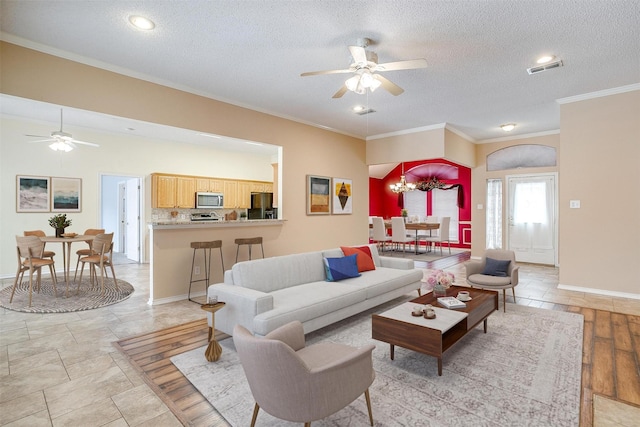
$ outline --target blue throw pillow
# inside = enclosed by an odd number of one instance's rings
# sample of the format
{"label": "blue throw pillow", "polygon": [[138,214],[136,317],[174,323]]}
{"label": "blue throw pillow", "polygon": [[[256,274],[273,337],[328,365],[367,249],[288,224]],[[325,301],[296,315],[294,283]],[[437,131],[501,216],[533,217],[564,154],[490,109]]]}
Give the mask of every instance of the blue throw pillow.
{"label": "blue throw pillow", "polygon": [[326,274],[326,281],[332,282],[342,280],[348,278],[357,277],[361,275],[358,270],[356,257],[358,256],[354,253],[353,255],[336,258],[323,258]]}
{"label": "blue throw pillow", "polygon": [[482,274],[500,277],[508,277],[508,268],[511,261],[509,260],[498,260],[487,257],[485,266],[484,270]]}

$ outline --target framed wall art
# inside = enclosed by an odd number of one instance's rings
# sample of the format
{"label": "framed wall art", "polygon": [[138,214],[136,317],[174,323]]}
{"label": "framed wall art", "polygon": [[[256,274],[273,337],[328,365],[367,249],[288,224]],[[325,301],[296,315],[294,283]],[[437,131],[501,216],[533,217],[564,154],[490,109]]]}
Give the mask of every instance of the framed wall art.
{"label": "framed wall art", "polygon": [[332,214],[352,214],[353,208],[352,180],[340,178],[332,178],[332,205],[333,207]]}
{"label": "framed wall art", "polygon": [[328,177],[309,175],[307,175],[307,215],[326,215],[331,213],[331,196],[330,192],[331,186],[331,179]]}
{"label": "framed wall art", "polygon": [[17,175],[16,186],[17,184],[16,199],[16,212],[50,212],[50,177]]}
{"label": "framed wall art", "polygon": [[52,201],[51,210],[53,212],[81,212],[81,178],[67,178],[51,177],[51,197]]}

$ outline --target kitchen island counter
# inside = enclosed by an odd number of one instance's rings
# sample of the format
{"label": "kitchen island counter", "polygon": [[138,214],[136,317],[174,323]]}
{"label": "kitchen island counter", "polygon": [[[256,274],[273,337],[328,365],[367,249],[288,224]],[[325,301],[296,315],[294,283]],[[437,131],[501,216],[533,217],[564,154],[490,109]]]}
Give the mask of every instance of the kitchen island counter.
{"label": "kitchen island counter", "polygon": [[[281,237],[282,229],[287,220],[262,219],[258,220],[211,221],[163,221],[148,223],[149,241],[150,276],[149,303],[153,305],[187,299],[194,250],[190,247],[192,242],[222,240],[221,249],[224,261],[224,270],[231,269],[236,259],[236,239],[243,238],[262,237],[265,257],[278,255],[271,248],[277,246],[272,243]],[[223,271],[218,250],[214,249],[211,258],[211,273],[210,284],[223,282]],[[196,253],[195,265],[201,273],[192,279],[204,279],[204,265],[202,251]],[[194,283],[191,296],[205,296],[205,283]],[[238,262],[248,260],[248,250],[242,247],[239,253]],[[261,255],[260,251],[253,251],[253,255]]]}

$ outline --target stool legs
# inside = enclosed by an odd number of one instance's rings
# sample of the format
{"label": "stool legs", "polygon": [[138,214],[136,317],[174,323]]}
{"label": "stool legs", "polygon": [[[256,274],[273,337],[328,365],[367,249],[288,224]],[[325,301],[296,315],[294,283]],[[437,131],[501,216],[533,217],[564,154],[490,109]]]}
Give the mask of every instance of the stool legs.
{"label": "stool legs", "polygon": [[[211,262],[211,248],[202,248],[203,252],[204,264],[204,269],[205,279],[197,280],[193,281],[193,275],[196,256],[197,252],[197,248],[193,249],[192,265],[190,279],[188,297],[189,301],[198,302],[190,298],[191,290],[193,282],[205,281],[205,293],[208,288],[210,279],[209,275],[209,269]],[[208,256],[208,263],[207,260],[207,254]]]}

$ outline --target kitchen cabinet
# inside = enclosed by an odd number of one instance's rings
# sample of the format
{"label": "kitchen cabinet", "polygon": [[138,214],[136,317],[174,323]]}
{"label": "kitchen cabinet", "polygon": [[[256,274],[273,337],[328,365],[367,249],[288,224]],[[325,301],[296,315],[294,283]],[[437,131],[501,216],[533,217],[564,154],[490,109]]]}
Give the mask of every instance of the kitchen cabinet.
{"label": "kitchen cabinet", "polygon": [[273,192],[273,184],[268,182],[260,182],[254,181],[252,182],[251,183],[251,192]]}
{"label": "kitchen cabinet", "polygon": [[207,178],[196,178],[196,191],[201,192],[207,192],[224,193],[224,181],[222,180]]}
{"label": "kitchen cabinet", "polygon": [[190,177],[185,177],[170,175],[152,174],[152,208],[193,208],[195,205],[195,192],[196,184],[194,178]]}
{"label": "kitchen cabinet", "polygon": [[224,208],[236,208],[238,203],[237,201],[238,183],[237,181],[224,181]]}
{"label": "kitchen cabinet", "polygon": [[238,208],[247,209],[251,207],[251,183],[247,182],[239,181],[238,183],[237,198]]}

